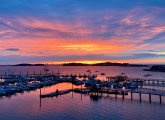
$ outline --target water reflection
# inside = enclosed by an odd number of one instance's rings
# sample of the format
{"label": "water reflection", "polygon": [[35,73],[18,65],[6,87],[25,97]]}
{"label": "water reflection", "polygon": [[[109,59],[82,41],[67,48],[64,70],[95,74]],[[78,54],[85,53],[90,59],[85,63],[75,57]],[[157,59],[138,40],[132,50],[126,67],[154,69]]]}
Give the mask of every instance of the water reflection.
{"label": "water reflection", "polygon": [[[81,88],[81,86],[76,86],[69,83],[63,83],[59,84],[29,92],[19,93],[13,96],[3,97],[0,98],[0,120],[53,120],[51,119],[60,120],[71,120],[69,119],[76,120],[80,119],[87,120],[92,119],[94,120],[99,118],[103,120],[115,119],[116,120],[131,120],[135,119],[142,120],[150,119],[152,120],[156,119],[160,120],[164,120],[165,116],[165,97],[162,98],[163,104],[159,104],[159,100],[158,96],[152,96],[153,101],[149,104],[148,95],[142,95],[142,103],[139,102],[139,94],[134,94],[132,102],[131,99],[130,94],[123,99],[122,100],[122,96],[108,95],[107,94],[90,96],[91,95],[85,95],[72,92],[68,94],[61,96],[50,98],[41,99],[38,95],[53,92],[57,89],[62,90],[76,88]],[[124,71],[128,76],[133,77],[143,77],[143,75],[148,73],[148,72],[141,70],[145,68],[136,68],[114,67],[89,67],[69,67],[55,66],[51,66],[50,70],[55,72],[59,71],[64,74],[70,73],[75,74],[81,74],[86,73],[86,70],[89,69],[93,72],[93,71],[97,74],[99,79],[104,79],[107,74],[108,75],[117,75]],[[11,73],[13,72],[18,73],[21,71],[26,74],[28,72],[32,74],[34,70],[37,73],[43,72],[43,67],[21,67],[17,66],[17,67],[6,66],[0,68],[0,73],[4,74],[5,71]],[[151,78],[165,78],[165,74],[154,72]],[[99,75],[104,71],[106,75]]]}
{"label": "water reflection", "polygon": [[[17,96],[13,96],[9,99],[4,98],[0,100],[0,108],[1,106],[0,112],[1,116],[0,117],[1,120],[32,120],[30,119],[37,120],[52,120],[52,118],[58,120],[64,120],[62,119],[68,120],[72,119],[73,120],[82,119],[86,120],[91,119],[96,119],[100,118],[104,120],[111,119],[119,120],[138,119],[142,120],[151,119],[155,119],[164,120],[165,115],[164,113],[165,109],[165,105],[164,104],[160,105],[159,103],[155,103],[143,102],[140,103],[136,98],[138,99],[138,97],[134,96],[135,100],[131,101],[131,100],[126,98],[122,100],[121,96],[117,96],[117,100],[114,95],[100,94],[93,95],[94,96],[80,94],[72,92],[73,93],[66,94],[62,96],[50,98],[40,99],[39,95],[41,90],[37,89],[39,90],[28,92],[23,93],[25,94],[17,94]],[[69,89],[73,88],[72,87],[72,84],[68,83],[62,83],[50,87],[42,88],[41,91],[47,93],[55,91],[58,87],[59,90]],[[82,86],[73,86],[75,88],[79,88]]]}
{"label": "water reflection", "polygon": [[[70,93],[68,93],[72,95],[71,96],[72,100],[74,97],[74,95],[77,97],[77,95],[75,95],[76,94],[77,94],[81,97],[79,97],[81,100],[82,102],[83,96],[88,96],[90,99],[90,101],[97,102],[101,100],[102,99],[110,99],[114,98],[115,99],[129,100],[133,101],[132,100],[136,101],[145,102],[145,101],[149,102],[149,96],[146,94],[142,94],[141,96],[141,100],[139,94],[140,93],[134,93],[133,92],[132,97],[130,93],[129,94],[124,96],[120,95],[110,94],[94,93],[90,94],[84,94],[86,95],[79,93],[74,93],[73,91]],[[69,89],[80,88],[82,88],[80,87],[85,88],[84,86],[77,86],[70,83],[61,83],[48,87],[40,89],[40,94],[44,94],[54,92],[56,91],[57,88],[59,91]],[[152,102],[156,102],[159,103],[159,96],[157,95],[153,96],[155,95],[152,95]],[[163,95],[162,98],[163,103],[165,102],[165,98]],[[58,98],[58,96],[55,97]],[[45,98],[48,99],[50,98]]]}
{"label": "water reflection", "polygon": [[91,94],[90,96],[90,100],[94,102],[97,102],[102,99],[102,96],[100,95],[95,95]]}

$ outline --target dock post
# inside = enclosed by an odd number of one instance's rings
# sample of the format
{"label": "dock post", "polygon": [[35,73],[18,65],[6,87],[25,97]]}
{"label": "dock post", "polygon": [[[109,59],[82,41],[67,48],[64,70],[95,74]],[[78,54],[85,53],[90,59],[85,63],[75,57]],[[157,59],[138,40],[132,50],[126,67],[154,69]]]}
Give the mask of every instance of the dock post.
{"label": "dock post", "polygon": [[115,94],[115,99],[117,99],[117,94]]}
{"label": "dock post", "polygon": [[141,103],[141,92],[139,93],[140,101]]}
{"label": "dock post", "polygon": [[131,100],[133,100],[133,93],[131,91]]}
{"label": "dock post", "polygon": [[42,93],[41,92],[41,87],[40,90],[40,97]]}
{"label": "dock post", "polygon": [[41,93],[42,95],[41,91],[41,87],[40,89],[40,110],[41,108],[41,104],[42,106],[41,99]]}
{"label": "dock post", "polygon": [[122,98],[124,101],[124,91],[122,94]]}
{"label": "dock post", "polygon": [[162,103],[162,99],[161,95],[159,95],[160,101],[160,105]]}
{"label": "dock post", "polygon": [[151,94],[149,94],[149,101],[151,104]]}

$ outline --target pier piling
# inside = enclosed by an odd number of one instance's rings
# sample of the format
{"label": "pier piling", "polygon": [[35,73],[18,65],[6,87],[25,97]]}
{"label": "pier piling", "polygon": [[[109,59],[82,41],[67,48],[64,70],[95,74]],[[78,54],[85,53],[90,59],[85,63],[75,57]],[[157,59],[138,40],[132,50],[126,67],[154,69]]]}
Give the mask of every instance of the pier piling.
{"label": "pier piling", "polygon": [[133,93],[131,91],[131,100],[133,100]]}
{"label": "pier piling", "polygon": [[122,99],[124,100],[124,92],[122,95]]}
{"label": "pier piling", "polygon": [[160,105],[162,103],[162,99],[161,95],[159,95],[160,101]]}
{"label": "pier piling", "polygon": [[149,101],[151,104],[151,94],[149,94]]}
{"label": "pier piling", "polygon": [[117,94],[115,94],[115,99],[117,99]]}
{"label": "pier piling", "polygon": [[140,101],[141,103],[141,92],[139,93]]}

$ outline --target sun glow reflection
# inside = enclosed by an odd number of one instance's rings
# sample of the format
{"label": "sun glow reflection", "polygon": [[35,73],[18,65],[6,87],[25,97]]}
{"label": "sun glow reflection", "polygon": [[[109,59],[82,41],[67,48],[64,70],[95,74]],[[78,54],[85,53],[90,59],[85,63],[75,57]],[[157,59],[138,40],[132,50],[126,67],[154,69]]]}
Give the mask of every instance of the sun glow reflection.
{"label": "sun glow reflection", "polygon": [[95,60],[87,60],[81,61],[82,60],[78,61],[67,61],[53,62],[46,62],[49,64],[58,64],[71,63],[79,63],[88,64],[92,64],[99,63],[106,62],[108,61]]}

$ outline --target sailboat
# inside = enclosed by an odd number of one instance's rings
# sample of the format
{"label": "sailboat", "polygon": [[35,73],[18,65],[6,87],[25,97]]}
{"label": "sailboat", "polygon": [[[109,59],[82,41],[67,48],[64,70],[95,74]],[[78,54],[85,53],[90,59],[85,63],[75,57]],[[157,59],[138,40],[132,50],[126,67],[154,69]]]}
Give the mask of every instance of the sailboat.
{"label": "sailboat", "polygon": [[48,64],[48,63],[44,65],[44,71],[46,75],[49,71]]}

